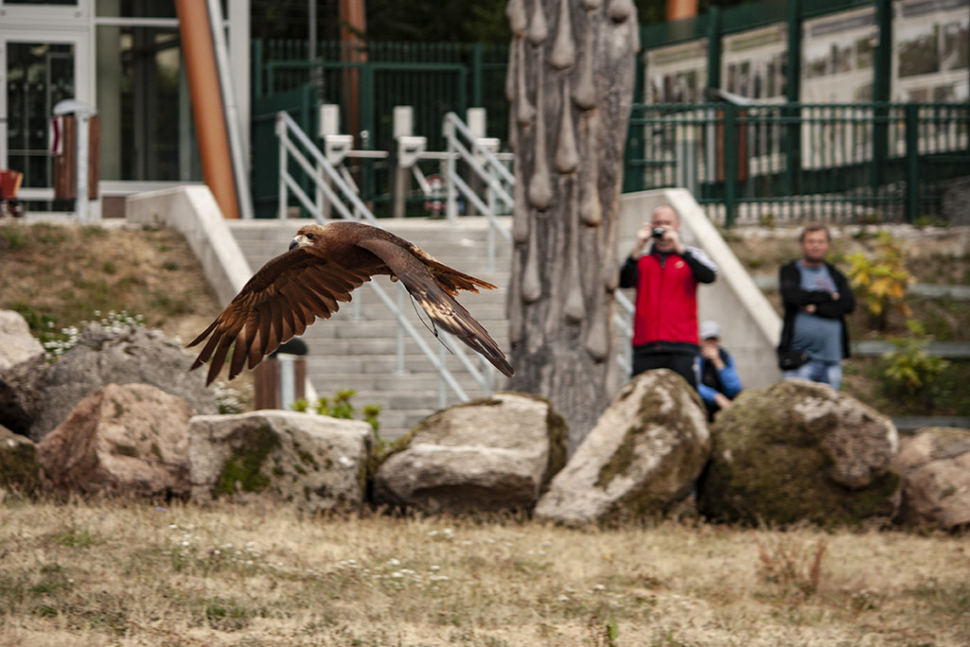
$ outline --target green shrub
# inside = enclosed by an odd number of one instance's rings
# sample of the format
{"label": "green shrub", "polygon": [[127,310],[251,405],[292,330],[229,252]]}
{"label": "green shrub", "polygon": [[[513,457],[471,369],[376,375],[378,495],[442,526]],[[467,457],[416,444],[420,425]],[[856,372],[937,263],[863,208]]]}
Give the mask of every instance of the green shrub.
{"label": "green shrub", "polygon": [[851,263],[848,275],[852,285],[866,304],[870,326],[882,331],[887,327],[889,310],[894,308],[908,318],[912,313],[905,302],[907,288],[914,280],[905,267],[905,255],[902,245],[888,232],[879,232],[876,244],[878,254],[873,260],[861,253],[852,254],[845,259]]}
{"label": "green shrub", "polygon": [[896,350],[884,354],[880,369],[880,375],[884,394],[888,397],[902,402],[911,407],[932,408],[937,395],[937,380],[950,363],[945,360],[931,355],[927,352],[926,347],[932,337],[926,335],[923,326],[915,320],[911,320],[906,323],[912,332],[918,336],[914,338],[899,338],[892,340]]}
{"label": "green shrub", "polygon": [[[291,405],[292,410],[305,413],[312,407],[317,414],[342,419],[356,419],[357,410],[351,401],[352,397],[357,394],[357,389],[345,389],[337,392],[332,398],[320,397],[314,405],[305,399],[298,400]],[[381,411],[381,405],[370,404],[363,406],[359,413],[360,419],[370,424],[376,433],[380,426],[378,418]]]}

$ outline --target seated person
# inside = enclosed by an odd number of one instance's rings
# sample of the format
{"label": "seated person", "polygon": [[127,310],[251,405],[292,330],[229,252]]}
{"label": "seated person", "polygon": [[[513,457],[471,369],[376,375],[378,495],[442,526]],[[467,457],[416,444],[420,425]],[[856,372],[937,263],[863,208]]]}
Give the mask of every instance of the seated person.
{"label": "seated person", "polygon": [[720,327],[716,321],[704,321],[700,327],[701,354],[699,371],[700,375],[698,391],[707,408],[709,422],[713,421],[718,413],[730,406],[731,402],[742,389],[742,384],[736,370],[733,358],[727,351],[720,347]]}

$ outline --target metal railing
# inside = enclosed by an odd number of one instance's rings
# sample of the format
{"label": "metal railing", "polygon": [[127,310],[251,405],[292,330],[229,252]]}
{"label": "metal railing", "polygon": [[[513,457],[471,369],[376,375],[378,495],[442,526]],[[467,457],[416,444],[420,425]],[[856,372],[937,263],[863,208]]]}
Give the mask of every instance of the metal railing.
{"label": "metal railing", "polygon": [[[446,204],[446,215],[449,222],[454,223],[458,215],[457,201],[459,193],[474,206],[479,213],[488,219],[488,271],[495,271],[495,243],[497,235],[511,245],[512,239],[510,232],[498,222],[497,215],[511,215],[514,203],[512,195],[515,179],[504,162],[480,138],[476,137],[462,120],[451,111],[445,117],[443,127],[447,148],[445,160]],[[479,178],[486,190],[486,197],[484,201],[461,176],[458,171],[458,160],[464,162],[472,173]],[[504,153],[503,159],[508,160],[511,156]]]}
{"label": "metal railing", "polygon": [[632,153],[628,150],[626,174],[628,191],[677,186],[689,188],[712,220],[730,225],[741,222],[769,224],[786,220],[815,219],[863,222],[898,221],[941,216],[942,196],[949,180],[970,174],[970,145],[970,106],[963,104],[891,104],[885,103],[736,105],[725,103],[692,104],[635,105],[631,118]]}
{"label": "metal railing", "polygon": [[[364,220],[376,227],[381,225],[338,170],[332,166],[318,148],[284,110],[277,113],[277,134],[279,138],[280,171],[279,188],[279,219],[285,220],[290,192],[294,194],[319,223],[325,224],[325,201],[344,219],[359,221]],[[490,394],[494,385],[494,369],[481,360],[484,370],[479,370],[462,347],[453,337],[444,331],[434,331],[443,345],[438,354],[428,345],[423,336],[405,316],[406,306],[405,288],[400,285],[396,302],[378,283],[370,281],[365,284],[375,293],[382,304],[392,313],[398,326],[397,343],[398,372],[403,374],[405,367],[405,339],[410,336],[440,376],[440,402],[442,407],[446,406],[449,389],[461,403],[470,399],[447,366],[443,354],[447,348],[486,394]],[[300,185],[299,179],[290,172],[290,159],[310,178],[316,190],[316,196],[312,199]],[[353,302],[358,304],[355,313],[359,316],[360,297]]]}

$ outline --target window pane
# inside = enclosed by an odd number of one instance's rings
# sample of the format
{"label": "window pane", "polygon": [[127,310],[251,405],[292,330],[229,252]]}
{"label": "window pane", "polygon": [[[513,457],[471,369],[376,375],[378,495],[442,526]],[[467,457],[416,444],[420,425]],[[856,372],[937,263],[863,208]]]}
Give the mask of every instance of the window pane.
{"label": "window pane", "polygon": [[49,122],[54,106],[61,100],[74,97],[74,46],[70,44],[28,43],[8,42],[7,80],[8,132],[7,139],[9,167],[24,173],[23,187],[52,187],[52,166],[48,140]]}
{"label": "window pane", "polygon": [[98,81],[98,110],[102,117],[102,180],[173,181],[201,179],[192,123],[189,92],[182,66],[177,30],[166,28],[99,26],[97,49]]}

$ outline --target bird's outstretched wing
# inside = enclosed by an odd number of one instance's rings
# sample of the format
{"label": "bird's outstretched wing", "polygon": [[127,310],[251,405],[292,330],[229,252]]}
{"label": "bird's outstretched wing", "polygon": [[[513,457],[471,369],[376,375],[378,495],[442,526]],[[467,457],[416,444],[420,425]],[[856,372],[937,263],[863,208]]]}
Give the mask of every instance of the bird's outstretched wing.
{"label": "bird's outstretched wing", "polygon": [[257,272],[234,299],[206,330],[187,346],[196,346],[212,334],[190,369],[196,369],[212,357],[207,376],[207,386],[215,379],[225,362],[231,346],[235,343],[231,358],[229,380],[239,374],[248,358],[248,367],[252,369],[283,343],[296,335],[301,335],[316,318],[326,319],[338,310],[338,302],[350,302],[350,292],[371,278],[367,271],[338,265],[307,249],[295,248],[272,259]]}
{"label": "bird's outstretched wing", "polygon": [[493,289],[493,285],[452,269],[438,262],[415,246],[403,247],[390,240],[375,237],[358,241],[358,245],[371,252],[383,261],[438,326],[457,337],[467,345],[485,357],[501,372],[509,378],[515,372],[496,342],[491,337],[485,328],[463,307],[452,297],[461,289],[478,292],[478,287]]}

